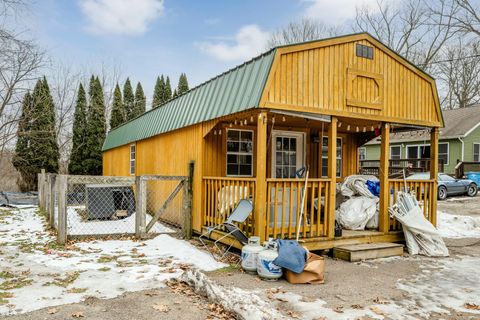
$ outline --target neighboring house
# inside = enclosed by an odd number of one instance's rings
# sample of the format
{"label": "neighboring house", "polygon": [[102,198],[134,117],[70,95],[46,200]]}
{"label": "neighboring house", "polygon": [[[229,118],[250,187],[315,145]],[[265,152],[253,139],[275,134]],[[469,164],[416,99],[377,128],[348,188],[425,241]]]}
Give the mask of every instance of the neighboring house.
{"label": "neighboring house", "polygon": [[[376,127],[380,129],[387,141],[393,124],[396,128],[422,126],[432,131],[432,143],[437,143],[439,128],[444,127],[434,79],[365,32],[322,40],[277,47],[192,89],[180,96],[110,131],[103,146],[103,175],[187,175],[190,161],[194,161],[192,212],[192,225],[195,232],[200,233],[224,221],[241,198],[251,199],[254,207],[251,217],[240,227],[249,235],[257,235],[262,238],[295,238],[301,207],[301,191],[305,181],[296,177],[296,172],[305,167],[309,168],[309,179],[306,191],[304,218],[299,230],[303,245],[312,250],[332,247],[336,245],[369,242],[402,241],[403,235],[399,223],[389,218],[388,205],[397,198],[390,196],[389,188],[384,188],[380,198],[379,230],[351,233],[346,231],[343,237],[334,238],[336,183],[358,171],[358,147],[373,137]],[[423,195],[429,220],[436,224],[436,179],[427,179],[421,183],[427,192]],[[387,147],[383,147],[381,185],[398,186],[399,182],[388,178]],[[146,203],[148,212],[157,212],[159,208],[147,199]],[[217,230],[211,234],[212,238],[222,237],[223,233]],[[151,193],[168,194],[172,189],[165,191],[158,190]],[[228,237],[222,240],[233,243]]]}
{"label": "neighboring house", "polygon": [[[443,111],[445,127],[439,130],[439,159],[442,159],[445,173],[452,174],[455,172],[455,167],[458,161],[480,162],[480,105],[475,105],[470,107]],[[390,159],[395,159],[430,158],[430,131],[419,130],[417,131],[411,131],[395,133],[391,134],[390,145]],[[361,160],[378,160],[380,157],[380,138],[376,138],[359,149],[360,156]]]}

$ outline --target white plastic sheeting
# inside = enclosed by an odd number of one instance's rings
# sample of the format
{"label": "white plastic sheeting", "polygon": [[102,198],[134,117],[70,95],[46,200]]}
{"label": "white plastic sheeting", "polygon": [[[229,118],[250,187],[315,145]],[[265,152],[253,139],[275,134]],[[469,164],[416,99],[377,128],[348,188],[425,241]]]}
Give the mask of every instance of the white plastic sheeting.
{"label": "white plastic sheeting", "polygon": [[[364,230],[367,224],[374,216],[377,209],[377,204],[379,200],[377,197],[372,198],[364,196],[358,196],[350,199],[342,203],[336,213],[336,218],[337,220],[343,228],[351,230]],[[378,217],[377,220],[377,226],[378,224]]]}
{"label": "white plastic sheeting", "polygon": [[350,199],[342,202],[336,212],[336,219],[343,228],[351,230],[364,230],[366,227],[370,229],[378,229],[378,219],[379,215],[378,210],[378,206],[379,198],[371,193],[366,184],[367,180],[375,181],[379,181],[375,176],[365,175],[352,175],[345,178],[344,182],[340,184],[337,190],[339,190],[341,195]]}
{"label": "white plastic sheeting", "polygon": [[402,225],[409,254],[415,255],[420,254],[428,256],[448,256],[449,254],[448,249],[438,231],[424,216],[422,211],[415,196],[409,193],[399,191],[397,201],[389,210],[390,214],[398,220]]}

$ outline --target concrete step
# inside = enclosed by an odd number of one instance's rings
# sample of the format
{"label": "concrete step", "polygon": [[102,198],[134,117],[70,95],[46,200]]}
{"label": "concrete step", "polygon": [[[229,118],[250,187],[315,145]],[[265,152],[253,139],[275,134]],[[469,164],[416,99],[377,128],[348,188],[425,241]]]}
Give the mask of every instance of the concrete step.
{"label": "concrete step", "polygon": [[394,256],[402,256],[403,254],[404,245],[400,244],[392,243],[369,243],[367,244],[361,244],[349,245],[341,246],[333,248],[333,257],[336,258],[348,261],[353,262],[364,260],[382,258]]}

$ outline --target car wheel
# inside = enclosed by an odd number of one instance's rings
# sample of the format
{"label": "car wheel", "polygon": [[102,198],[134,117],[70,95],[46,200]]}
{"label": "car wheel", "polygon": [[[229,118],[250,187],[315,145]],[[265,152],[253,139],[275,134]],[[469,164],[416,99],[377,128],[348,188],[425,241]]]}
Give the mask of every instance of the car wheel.
{"label": "car wheel", "polygon": [[467,195],[471,197],[473,197],[477,195],[478,189],[477,185],[472,183],[472,184],[469,185],[467,191]]}
{"label": "car wheel", "polygon": [[444,186],[440,186],[438,189],[438,198],[439,200],[443,200],[446,199],[447,195],[447,190]]}

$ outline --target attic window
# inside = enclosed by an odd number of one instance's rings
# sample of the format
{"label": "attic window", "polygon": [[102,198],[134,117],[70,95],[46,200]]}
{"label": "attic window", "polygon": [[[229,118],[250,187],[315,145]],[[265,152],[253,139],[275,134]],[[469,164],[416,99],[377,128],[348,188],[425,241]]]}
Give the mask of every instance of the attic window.
{"label": "attic window", "polygon": [[369,59],[373,59],[373,47],[368,46],[360,44],[356,44],[356,56],[365,58]]}

